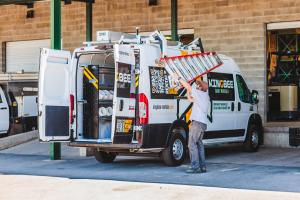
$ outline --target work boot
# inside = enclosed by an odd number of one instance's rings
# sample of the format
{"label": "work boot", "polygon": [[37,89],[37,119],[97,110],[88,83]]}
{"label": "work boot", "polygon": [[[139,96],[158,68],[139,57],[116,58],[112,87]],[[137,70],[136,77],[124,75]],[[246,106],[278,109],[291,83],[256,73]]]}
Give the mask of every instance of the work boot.
{"label": "work boot", "polygon": [[190,168],[186,170],[186,173],[201,173],[201,168]]}
{"label": "work boot", "polygon": [[201,173],[206,173],[207,171],[206,167],[201,167],[200,170],[201,168]]}

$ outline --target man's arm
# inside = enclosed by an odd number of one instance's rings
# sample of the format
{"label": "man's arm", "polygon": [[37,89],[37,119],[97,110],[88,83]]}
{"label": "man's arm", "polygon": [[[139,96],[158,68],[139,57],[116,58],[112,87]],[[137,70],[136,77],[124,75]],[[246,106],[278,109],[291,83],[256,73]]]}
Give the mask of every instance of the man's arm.
{"label": "man's arm", "polygon": [[172,74],[172,77],[180,82],[182,85],[187,91],[187,97],[190,102],[194,102],[194,99],[191,94],[192,92],[192,88],[190,84],[185,81],[180,77],[176,74],[174,74],[176,73]]}

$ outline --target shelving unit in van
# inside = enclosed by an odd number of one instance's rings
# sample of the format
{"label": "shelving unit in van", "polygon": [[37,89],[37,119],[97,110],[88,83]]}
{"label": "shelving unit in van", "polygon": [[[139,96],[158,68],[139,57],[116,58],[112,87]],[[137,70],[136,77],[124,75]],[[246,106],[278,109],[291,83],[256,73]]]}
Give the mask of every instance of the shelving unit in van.
{"label": "shelving unit in van", "polygon": [[[112,117],[113,107],[113,102],[114,80],[114,74],[115,76],[114,68],[103,66],[99,67],[98,81],[99,85],[99,90],[98,107],[99,113],[98,117],[99,127],[98,133],[99,131],[98,139],[103,140],[110,140],[111,138]],[[101,115],[101,110],[104,110],[104,108],[106,113],[102,113]]]}

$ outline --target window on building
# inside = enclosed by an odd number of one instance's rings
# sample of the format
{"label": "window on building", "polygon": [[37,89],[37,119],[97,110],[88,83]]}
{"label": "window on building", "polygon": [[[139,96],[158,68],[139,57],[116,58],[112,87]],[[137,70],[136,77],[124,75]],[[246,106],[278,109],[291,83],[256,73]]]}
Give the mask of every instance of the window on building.
{"label": "window on building", "polygon": [[250,103],[251,101],[251,95],[250,91],[247,86],[243,78],[239,75],[236,76],[238,91],[240,100],[245,103]]}
{"label": "window on building", "polygon": [[[281,23],[272,23],[267,25],[267,46],[266,50],[267,60],[267,64],[266,68],[267,74],[267,95],[268,99],[266,100],[267,104],[267,121],[281,121],[300,120],[300,86],[300,34],[299,22],[283,22]],[[295,25],[295,28],[291,27]]]}

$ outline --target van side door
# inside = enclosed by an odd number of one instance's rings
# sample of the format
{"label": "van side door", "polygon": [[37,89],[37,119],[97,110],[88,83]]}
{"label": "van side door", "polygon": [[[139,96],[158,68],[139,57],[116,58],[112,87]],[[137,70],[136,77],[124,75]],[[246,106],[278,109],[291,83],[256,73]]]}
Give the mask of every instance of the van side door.
{"label": "van side door", "polygon": [[54,141],[69,141],[71,137],[70,126],[70,100],[72,99],[70,93],[71,67],[71,56],[70,52],[66,51],[48,49],[44,48],[46,49],[42,49],[40,59],[40,65],[38,89],[38,123],[40,140],[45,142]]}
{"label": "van side door", "polygon": [[209,87],[209,93],[212,105],[211,120],[212,120],[208,125],[207,130],[204,136],[204,139],[217,139],[226,138],[237,137],[238,135],[235,124],[236,122],[236,117],[235,113],[236,111],[235,104],[236,99],[234,86],[235,87],[233,74],[216,72],[212,72],[207,75]]}
{"label": "van side door", "polygon": [[112,128],[113,144],[129,144],[132,142],[133,134],[133,129],[135,117],[135,109],[136,105],[135,92],[135,80],[134,73],[135,61],[135,57],[134,50],[128,45],[114,45],[115,61],[115,83],[114,94],[113,107]]}
{"label": "van side door", "polygon": [[0,133],[7,133],[7,132],[9,128],[9,110],[8,103],[5,95],[3,90],[0,85]]}
{"label": "van side door", "polygon": [[253,110],[253,105],[251,105],[251,93],[247,86],[246,81],[245,83],[244,79],[241,74],[236,74],[236,78],[237,104],[237,111],[236,113],[237,119],[236,123],[237,129],[243,130],[245,132],[246,128],[247,130],[247,125],[250,114]]}

